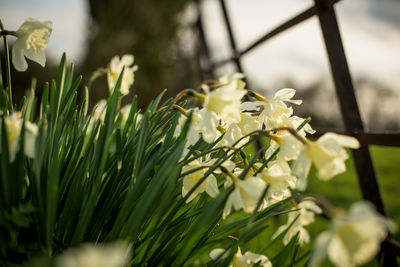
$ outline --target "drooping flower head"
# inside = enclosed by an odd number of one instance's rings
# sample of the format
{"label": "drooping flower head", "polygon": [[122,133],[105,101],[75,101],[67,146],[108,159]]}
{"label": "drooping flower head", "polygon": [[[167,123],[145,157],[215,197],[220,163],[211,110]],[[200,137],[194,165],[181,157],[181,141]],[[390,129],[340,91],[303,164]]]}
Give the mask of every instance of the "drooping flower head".
{"label": "drooping flower head", "polygon": [[17,40],[14,45],[12,49],[12,61],[16,70],[19,71],[25,71],[28,66],[25,57],[29,58],[29,59],[38,63],[44,68],[46,61],[44,50],[47,47],[52,30],[52,21],[47,21],[41,22],[35,19],[31,18],[27,18],[21,26],[16,32]]}
{"label": "drooping flower head", "polygon": [[[240,267],[253,266],[255,265],[265,267],[272,267],[272,263],[270,261],[266,256],[248,251],[243,255],[241,252],[241,250],[239,246],[238,249],[232,260],[232,261],[229,266],[232,267]],[[225,250],[221,248],[217,248],[213,250],[212,250],[209,255],[213,260],[215,260],[220,257],[221,254],[225,253],[226,250]]]}
{"label": "drooping flower head", "polygon": [[138,69],[137,65],[133,65],[134,61],[134,55],[127,54],[123,56],[122,55],[121,60],[118,55],[113,57],[110,62],[109,69],[107,72],[107,78],[110,92],[112,92],[117,82],[119,75],[124,67],[124,71],[121,83],[120,91],[123,96],[129,94],[129,90],[134,82],[134,72]]}
{"label": "drooping flower head", "polygon": [[336,266],[353,266],[366,264],[380,251],[380,244],[386,237],[389,231],[396,231],[396,225],[388,219],[377,213],[373,206],[369,202],[361,201],[351,205],[348,215],[340,215],[334,218],[332,225],[330,229],[321,233],[316,239],[310,262],[310,266],[321,266],[326,256]]}

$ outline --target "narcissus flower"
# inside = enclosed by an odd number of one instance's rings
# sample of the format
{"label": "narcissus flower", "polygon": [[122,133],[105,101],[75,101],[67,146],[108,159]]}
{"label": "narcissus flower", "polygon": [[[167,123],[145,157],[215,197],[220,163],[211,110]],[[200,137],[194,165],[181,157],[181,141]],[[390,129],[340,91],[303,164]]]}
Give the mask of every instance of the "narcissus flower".
{"label": "narcissus flower", "polygon": [[[20,138],[22,126],[23,119],[21,117],[21,113],[15,112],[10,115],[4,117],[4,122],[6,130],[8,145],[9,154],[9,158],[10,162],[14,161],[17,154],[20,149]],[[35,154],[35,149],[36,139],[38,132],[38,128],[36,124],[29,122],[25,122],[25,130],[24,151],[25,155],[29,157],[33,158]]]}
{"label": "narcissus flower", "polygon": [[[273,161],[268,163],[268,167],[256,176],[260,178],[269,185],[267,194],[265,198],[266,202],[265,204],[269,205],[281,200],[285,199],[291,195],[290,188],[295,188],[296,184],[296,177],[292,175],[290,167],[287,162],[283,161]],[[255,166],[260,167],[261,163],[256,163]]]}
{"label": "narcissus flower", "polygon": [[307,178],[311,165],[312,161],[317,169],[317,176],[323,180],[328,180],[338,174],[345,172],[346,169],[345,162],[349,157],[344,147],[355,149],[359,148],[360,145],[357,139],[353,137],[341,135],[333,133],[326,133],[315,142],[307,140],[306,145],[304,145],[300,154],[296,161],[294,162],[293,169],[294,174],[298,177],[297,189],[301,190],[305,190],[307,183]]}
{"label": "narcissus flower", "polygon": [[307,231],[304,227],[314,222],[315,218],[314,214],[318,214],[322,212],[321,208],[312,201],[308,200],[305,200],[300,203],[294,206],[291,211],[288,215],[288,219],[287,224],[280,226],[275,234],[273,235],[273,239],[286,230],[287,231],[283,239],[283,242],[286,246],[294,236],[299,232],[299,240],[300,244],[308,243],[310,239],[309,235]]}
{"label": "narcissus flower", "polygon": [[[237,252],[233,258],[232,261],[229,266],[232,267],[239,267],[254,266],[254,265],[266,267],[272,267],[272,264],[269,259],[265,256],[260,254],[257,254],[247,251],[243,256],[239,247]],[[219,248],[215,248],[217,249],[212,250],[209,255],[214,260],[218,258],[221,254],[225,253],[226,250]]]}
{"label": "narcissus flower", "polygon": [[18,38],[14,45],[12,49],[12,61],[14,66],[17,71],[25,71],[28,66],[25,57],[29,58],[29,59],[38,63],[44,68],[46,61],[44,50],[47,47],[52,30],[52,21],[47,21],[41,22],[35,19],[31,18],[27,18],[21,26],[16,32],[16,37]]}
{"label": "narcissus flower", "polygon": [[243,209],[245,213],[250,213],[255,210],[260,199],[267,185],[261,178],[257,177],[247,177],[246,179],[242,180],[233,176],[230,178],[227,177],[228,181],[224,184],[227,186],[233,184],[235,188],[229,196],[225,205],[223,212],[223,217],[224,219],[231,213],[232,207],[236,210]]}
{"label": "narcissus flower", "polygon": [[111,60],[109,65],[109,69],[107,72],[107,78],[110,92],[112,92],[117,82],[119,75],[124,67],[124,71],[121,83],[120,91],[123,96],[129,94],[129,90],[134,82],[134,72],[138,69],[137,65],[133,65],[134,61],[134,55],[126,54],[121,59],[117,56],[114,56]]}
{"label": "narcissus flower", "polygon": [[[205,167],[201,169],[184,176],[183,181],[182,192],[182,196],[185,197],[188,193],[204,176],[208,169],[206,166],[213,165],[209,162],[202,162],[198,160],[194,160],[183,167],[182,170],[183,173],[193,170],[200,167]],[[205,180],[205,181],[201,183],[189,197],[186,201],[187,203],[194,199],[199,193],[206,192],[209,196],[213,197],[217,196],[219,192],[216,177],[211,173]]]}
{"label": "narcissus flower", "polygon": [[336,266],[353,266],[366,264],[376,256],[380,249],[380,244],[386,237],[390,230],[395,230],[396,226],[389,220],[376,212],[371,204],[364,201],[353,204],[350,208],[349,214],[345,216],[339,216],[334,219],[330,229],[322,233],[317,237],[313,250],[310,262],[310,266],[321,266],[326,256]]}
{"label": "narcissus flower", "polygon": [[118,241],[113,243],[107,244],[84,244],[77,248],[71,248],[67,250],[62,254],[56,258],[55,263],[55,267],[121,267],[128,266],[129,262],[131,259],[132,255],[130,246],[121,241]]}
{"label": "narcissus flower", "polygon": [[206,93],[204,104],[203,104],[206,109],[217,114],[224,122],[228,124],[232,123],[236,123],[240,121],[240,110],[241,100],[247,92],[244,88],[246,84],[240,79],[244,77],[243,74],[235,73],[235,74],[223,76],[223,77],[219,79],[221,86],[215,90],[211,91],[209,89],[207,86],[202,86]]}

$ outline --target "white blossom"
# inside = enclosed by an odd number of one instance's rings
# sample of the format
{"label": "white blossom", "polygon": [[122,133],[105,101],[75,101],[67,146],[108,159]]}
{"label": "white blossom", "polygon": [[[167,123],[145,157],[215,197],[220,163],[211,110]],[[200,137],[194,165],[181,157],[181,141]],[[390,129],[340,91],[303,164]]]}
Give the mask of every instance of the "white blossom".
{"label": "white blossom", "polygon": [[211,92],[207,86],[202,86],[206,94],[205,99],[203,106],[209,111],[213,112],[226,123],[229,125],[231,123],[239,122],[240,118],[240,110],[241,100],[247,92],[244,88],[246,84],[240,79],[244,76],[239,73],[235,73],[235,74],[223,76],[219,81],[221,86]]}
{"label": "white blossom", "polygon": [[[229,266],[230,267],[240,267],[253,266],[257,264],[259,264],[256,266],[271,267],[272,267],[272,263],[270,261],[266,256],[259,254],[253,253],[248,251],[243,255],[242,255],[240,247],[238,247],[238,249],[232,260],[232,261]],[[212,250],[209,255],[213,260],[216,260],[221,254],[225,253],[226,250],[219,248],[215,248],[217,249]]]}
{"label": "white blossom", "polygon": [[[204,176],[208,170],[208,166],[213,165],[209,162],[202,162],[199,160],[194,160],[182,167],[182,173],[190,171],[200,167],[204,167],[183,177],[182,196],[185,197],[188,193]],[[194,191],[185,202],[187,203],[194,199],[199,193],[203,193],[205,191],[208,195],[212,197],[216,197],[219,193],[217,181],[216,177],[212,174],[210,174]]]}
{"label": "white blossom", "polygon": [[363,201],[352,204],[348,215],[335,217],[330,229],[320,234],[317,238],[311,255],[310,266],[321,266],[324,259],[328,257],[331,262],[336,266],[344,267],[348,267],[366,264],[376,256],[380,249],[380,244],[386,237],[389,230],[395,230],[395,226],[392,222],[376,212],[370,203]]}
{"label": "white blossom", "polygon": [[[260,178],[268,185],[267,195],[265,196],[266,206],[277,202],[287,198],[291,195],[290,188],[295,188],[296,184],[296,177],[292,175],[290,167],[287,162],[283,161],[271,161],[266,168],[256,176]],[[262,165],[258,163],[254,166],[259,167]]]}
{"label": "white blossom", "polygon": [[292,208],[292,211],[288,213],[288,220],[286,224],[279,227],[276,232],[272,237],[273,239],[286,230],[287,230],[286,234],[284,235],[283,242],[286,246],[294,236],[299,232],[299,243],[301,244],[308,243],[310,239],[309,235],[307,231],[304,227],[314,222],[315,218],[314,213],[319,214],[323,212],[313,201],[309,200],[305,200],[300,203],[296,205]]}
{"label": "white blossom", "polygon": [[[20,140],[22,125],[23,120],[20,112],[15,112],[10,115],[4,117],[4,122],[6,130],[10,162],[14,161],[18,152],[20,149]],[[38,128],[36,124],[29,122],[25,122],[25,131],[24,136],[25,134],[24,145],[24,154],[28,157],[33,158],[35,154],[35,149],[38,132]]]}
{"label": "white blossom", "polygon": [[29,59],[38,63],[44,68],[46,61],[44,50],[47,47],[52,30],[52,21],[47,21],[41,22],[35,19],[31,18],[27,18],[24,22],[16,32],[17,39],[12,49],[12,61],[14,66],[17,71],[25,71],[28,66],[25,57],[29,58]]}
{"label": "white blossom", "polygon": [[315,142],[307,140],[307,145],[302,146],[302,150],[293,166],[293,172],[298,178],[297,188],[300,190],[305,190],[307,183],[307,178],[312,162],[317,169],[317,176],[323,180],[328,180],[338,174],[345,172],[346,169],[345,162],[349,157],[346,151],[343,147],[346,147],[355,149],[359,148],[359,141],[353,137],[335,134],[336,133],[326,133]]}
{"label": "white blossom", "polygon": [[236,210],[243,209],[245,213],[250,213],[255,210],[260,199],[266,187],[266,183],[260,178],[251,176],[243,180],[233,176],[232,179],[228,178],[228,182],[224,185],[228,186],[233,183],[234,189],[228,197],[227,201],[224,208],[223,215],[224,220],[231,212],[232,207]]}
{"label": "white blossom", "polygon": [[108,244],[84,244],[77,248],[71,248],[66,251],[56,258],[55,263],[55,267],[123,267],[128,266],[132,255],[130,246],[121,241]]}
{"label": "white blossom", "polygon": [[117,56],[114,56],[111,60],[109,65],[109,69],[107,72],[107,78],[110,92],[112,92],[117,82],[119,75],[124,67],[124,71],[121,82],[120,91],[123,96],[129,94],[129,90],[134,82],[134,72],[138,69],[137,65],[133,65],[134,61],[134,56],[129,54],[125,54],[121,59]]}

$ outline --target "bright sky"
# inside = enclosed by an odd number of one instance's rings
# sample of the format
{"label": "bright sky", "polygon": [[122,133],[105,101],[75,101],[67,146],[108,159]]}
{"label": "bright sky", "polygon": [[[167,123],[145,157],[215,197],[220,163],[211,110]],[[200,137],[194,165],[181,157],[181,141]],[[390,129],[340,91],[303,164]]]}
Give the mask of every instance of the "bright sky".
{"label": "bright sky", "polygon": [[[355,77],[362,75],[389,85],[393,88],[400,90],[400,1],[362,0],[343,0],[335,6],[345,48],[351,71]],[[256,81],[257,84],[267,84],[271,85],[282,78],[289,77],[297,83],[306,84],[320,76],[329,74],[329,67],[317,18],[312,18],[307,21],[286,32],[275,37],[246,55],[243,60],[245,70],[251,81]],[[271,1],[259,0],[246,1],[238,0],[228,0],[227,4],[239,48],[244,48],[269,30],[311,6],[314,1],[308,0],[275,0]],[[229,44],[224,26],[218,1],[212,0],[205,0],[203,4],[207,36],[214,52],[214,57],[218,59],[225,58],[229,55]]]}

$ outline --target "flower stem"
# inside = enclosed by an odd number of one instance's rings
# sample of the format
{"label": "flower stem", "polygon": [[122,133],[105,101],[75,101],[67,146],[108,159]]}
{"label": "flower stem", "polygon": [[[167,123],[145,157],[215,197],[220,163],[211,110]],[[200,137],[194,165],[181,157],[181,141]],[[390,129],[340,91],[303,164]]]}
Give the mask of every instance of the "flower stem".
{"label": "flower stem", "polygon": [[9,53],[9,49],[7,37],[5,34],[3,37],[4,42],[5,54],[5,62],[7,81],[7,90],[8,98],[9,110],[13,112],[12,96],[11,77],[10,62]]}

